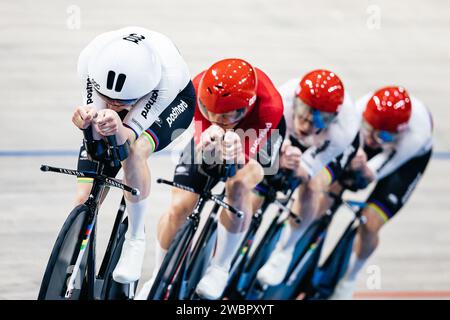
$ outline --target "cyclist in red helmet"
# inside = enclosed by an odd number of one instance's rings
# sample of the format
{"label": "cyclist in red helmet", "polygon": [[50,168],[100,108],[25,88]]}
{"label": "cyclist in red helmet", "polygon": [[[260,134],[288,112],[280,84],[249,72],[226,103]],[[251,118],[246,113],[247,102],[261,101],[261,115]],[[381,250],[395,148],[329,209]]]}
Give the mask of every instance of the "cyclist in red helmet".
{"label": "cyclist in red helmet", "polygon": [[[280,147],[285,130],[282,98],[266,74],[242,59],[225,59],[215,63],[209,68],[195,77],[193,81],[197,96],[197,106],[194,117],[195,121],[194,137],[183,152],[174,174],[174,181],[198,191],[204,188],[207,178],[202,172],[200,159],[211,150],[218,150],[222,155],[220,161],[225,159],[234,161],[243,165],[234,176],[227,178],[225,186],[227,201],[234,207],[243,211],[247,216],[243,219],[239,219],[225,209],[220,214],[215,252],[210,265],[197,287],[196,293],[204,299],[217,299],[221,297],[228,281],[228,275],[232,260],[241,242],[253,212],[251,198],[253,188],[263,179],[264,175],[273,172],[272,163],[277,151],[273,150],[271,156],[259,151],[269,144]],[[136,298],[145,299],[166,253],[176,233],[193,209],[199,196],[184,190],[173,188],[172,193],[172,201],[170,207],[161,218],[158,227],[158,240],[156,246],[156,263],[152,279],[147,282]]]}
{"label": "cyclist in red helmet", "polygon": [[344,187],[353,191],[366,188],[370,182],[375,181],[376,185],[366,201],[366,207],[361,211],[368,221],[359,228],[347,271],[335,289],[332,299],[351,299],[355,288],[357,274],[377,247],[379,240],[378,234],[381,227],[401,209],[409,198],[420,179],[423,175],[432,154],[432,119],[430,113],[423,103],[414,97],[410,96],[403,87],[395,86],[388,86],[366,95],[357,102],[357,108],[362,117],[361,135],[363,143],[356,156],[347,166],[341,178],[332,188],[341,193]]}
{"label": "cyclist in red helmet", "polygon": [[408,94],[404,88],[392,86],[382,88],[374,93],[367,103],[363,116],[363,128],[365,133],[365,141],[367,145],[374,148],[379,147],[385,142],[392,142],[396,136],[406,128],[412,113],[411,100]]}
{"label": "cyclist in red helmet", "polygon": [[[325,190],[341,175],[345,165],[356,153],[359,143],[357,135],[359,127],[359,118],[353,103],[340,78],[331,71],[321,69],[309,72],[299,80],[294,79],[286,83],[279,89],[283,99],[289,139],[285,140],[281,150],[280,167],[293,170],[296,177],[301,179],[301,183],[293,205],[293,211],[300,215],[302,222],[298,224],[298,219],[290,219],[283,229],[279,240],[268,261],[259,271],[257,277],[262,284],[276,285],[282,282],[288,269],[294,251],[295,245],[311,222],[320,212],[319,204]],[[290,188],[295,189],[299,184],[293,183]],[[271,184],[269,177],[265,183]],[[261,194],[264,197],[263,185]]]}

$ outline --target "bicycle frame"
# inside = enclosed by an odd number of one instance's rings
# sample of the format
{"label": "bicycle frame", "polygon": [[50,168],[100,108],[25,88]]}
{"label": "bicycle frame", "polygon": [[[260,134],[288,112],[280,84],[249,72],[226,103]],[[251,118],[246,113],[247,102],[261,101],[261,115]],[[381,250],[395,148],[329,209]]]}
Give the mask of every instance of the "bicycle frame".
{"label": "bicycle frame", "polygon": [[301,299],[317,296],[315,293],[308,292],[307,286],[311,286],[312,277],[317,269],[321,252],[327,233],[328,228],[336,212],[342,204],[349,206],[355,214],[354,218],[347,226],[344,233],[338,241],[338,243],[351,231],[357,221],[364,224],[364,219],[357,210],[355,212],[354,206],[359,208],[364,204],[354,201],[347,201],[342,199],[341,195],[337,195],[326,193],[335,200],[330,209],[321,217],[314,221],[297,244],[291,264],[283,282],[279,285],[275,287],[271,287],[263,292],[259,298],[268,299],[296,299],[300,294],[304,297]]}
{"label": "bicycle frame", "polygon": [[[261,252],[266,246],[266,235],[271,234],[270,230],[274,228],[279,222],[280,217],[283,212],[289,212],[289,215],[293,216],[293,214],[288,208],[287,204],[292,200],[293,190],[290,190],[286,196],[282,201],[277,200],[277,191],[271,187],[267,193],[261,206],[255,213],[252,218],[249,228],[246,234],[242,245],[233,260],[230,275],[230,284],[225,292],[231,297],[245,297],[248,290],[252,285],[254,281],[253,277],[255,272],[256,265],[260,264]],[[271,204],[276,204],[279,208],[278,213],[273,219],[265,235],[257,245],[251,257],[250,255],[251,249],[254,244],[256,233],[261,224],[263,216]]]}
{"label": "bicycle frame", "polygon": [[[224,208],[241,218],[245,215],[243,212],[234,208],[226,203],[222,199],[222,195],[215,195],[210,192],[214,183],[214,179],[208,176],[208,179],[204,189],[201,193],[197,193],[192,188],[170,181],[163,179],[158,179],[157,182],[198,194],[200,195],[196,205],[193,211],[189,216],[187,222],[183,228],[179,230],[161,266],[157,276],[149,294],[148,299],[168,299],[174,297],[179,298],[182,283],[186,276],[186,271],[190,262],[192,261],[191,250],[195,232],[198,228],[200,220],[200,215],[207,201],[213,201],[216,205]],[[163,282],[164,274],[169,269],[167,276],[168,283]],[[169,266],[171,260],[176,253],[175,262]],[[178,290],[171,290],[178,285]],[[181,238],[183,240],[181,244],[179,242]],[[184,232],[188,233],[185,236]],[[185,293],[181,292],[184,296]],[[160,285],[162,283],[162,289]]]}
{"label": "bicycle frame", "polygon": [[[184,246],[182,247],[175,272],[170,280],[169,285],[167,291],[164,295],[164,299],[168,299],[170,295],[179,297],[180,292],[171,292],[173,286],[175,282],[182,282],[185,275],[186,265],[187,258],[191,249],[194,236],[195,233],[198,228],[200,221],[200,216],[207,201],[207,194],[201,194],[196,206],[191,214],[188,218],[188,226],[193,231],[189,233]],[[208,188],[211,186],[212,180],[210,179],[207,184]],[[181,267],[184,266],[184,268]]]}
{"label": "bicycle frame", "polygon": [[[184,269],[184,273],[182,277],[180,291],[178,295],[179,299],[188,299],[193,296],[195,288],[198,283],[200,279],[192,277],[195,275],[193,274],[203,270],[198,270],[199,267],[206,267],[204,266],[199,266],[198,263],[201,256],[204,252],[203,245],[208,241],[210,241],[217,228],[218,212],[220,205],[215,202],[213,209],[212,209],[192,250],[189,251],[187,267]],[[220,195],[222,200],[225,194],[225,189]]]}
{"label": "bicycle frame", "polygon": [[[366,222],[366,218],[361,213],[360,209],[365,208],[365,203],[361,202],[341,199],[338,203],[343,204],[348,207],[354,212],[355,216],[347,225],[343,233],[338,240],[335,246],[324,262],[319,266],[317,266],[312,276],[311,281],[312,293],[308,294],[305,298],[318,299],[326,299],[330,297],[333,291],[334,287],[342,276],[344,275],[353,246],[353,240],[356,234],[358,227]],[[330,274],[329,270],[334,270]]]}

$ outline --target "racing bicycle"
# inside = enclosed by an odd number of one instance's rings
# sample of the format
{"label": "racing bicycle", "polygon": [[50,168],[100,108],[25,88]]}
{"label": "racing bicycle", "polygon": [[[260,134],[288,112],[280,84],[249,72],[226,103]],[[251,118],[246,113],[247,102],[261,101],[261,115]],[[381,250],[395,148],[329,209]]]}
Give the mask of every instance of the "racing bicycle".
{"label": "racing bicycle", "polygon": [[[203,274],[207,266],[215,246],[217,223],[217,214],[220,207],[224,208],[234,214],[239,218],[243,218],[244,213],[223,201],[224,196],[224,192],[217,194],[212,194],[211,190],[217,182],[217,178],[207,175],[207,181],[203,189],[200,193],[189,187],[175,182],[162,179],[158,179],[157,182],[198,194],[199,198],[193,211],[188,217],[186,222],[176,235],[170,246],[157,275],[148,296],[147,300],[190,299],[198,299],[195,293],[195,289]],[[205,206],[208,201],[214,201],[214,206],[205,223],[197,240],[194,245],[194,237],[200,222],[200,216]],[[236,164],[218,164],[218,169],[213,171],[221,172],[220,180],[224,181],[236,172]]]}
{"label": "racing bicycle", "polygon": [[[296,219],[299,224],[301,222],[294,213],[289,209],[294,191],[301,182],[299,179],[294,177],[292,170],[280,169],[277,174],[266,178],[263,183],[257,186],[256,191],[262,194],[264,198],[262,205],[254,214],[242,245],[235,257],[232,264],[231,275],[225,294],[228,299],[246,299],[248,291],[255,283],[258,270],[264,265],[275,245],[279,237],[285,221],[290,217]],[[278,209],[277,213],[272,219],[267,230],[262,238],[259,242],[255,242],[255,237],[263,218],[271,204],[277,205]]]}
{"label": "racing bicycle", "polygon": [[[114,187],[129,192],[135,196],[139,195],[139,190],[128,186],[118,180],[103,174],[106,163],[117,168],[120,164],[115,136],[109,136],[104,143],[104,148],[99,147],[103,144],[98,144],[99,148],[96,160],[97,168],[95,172],[80,171],[54,167],[46,165],[41,166],[42,172],[53,172],[82,177],[93,178],[92,189],[86,202],[76,207],[71,211],[61,229],[52,250],[41,284],[38,296],[38,300],[68,300],[91,299],[101,300],[108,299],[130,299],[134,296],[138,281],[128,284],[116,283],[112,278],[112,273],[120,256],[128,225],[128,220],[125,216],[125,201],[123,197],[119,206],[106,250],[97,273],[96,268],[96,232],[98,211],[107,187]],[[83,130],[85,144],[93,142],[91,127]]]}
{"label": "racing bicycle", "polygon": [[[253,289],[252,298],[263,299],[278,299],[282,300],[297,299],[326,299],[330,297],[333,292],[336,285],[345,273],[353,246],[353,242],[359,226],[366,222],[365,218],[361,213],[360,209],[364,207],[365,203],[349,200],[342,199],[342,193],[338,195],[328,192],[327,193],[334,201],[331,207],[319,218],[314,221],[307,229],[297,244],[287,273],[282,283],[277,286],[264,286],[258,283]],[[323,263],[319,266],[319,261],[324,243],[326,238],[328,229],[335,214],[339,208],[343,204],[349,208],[354,214],[353,218],[347,225],[343,233],[339,238],[336,244]]]}

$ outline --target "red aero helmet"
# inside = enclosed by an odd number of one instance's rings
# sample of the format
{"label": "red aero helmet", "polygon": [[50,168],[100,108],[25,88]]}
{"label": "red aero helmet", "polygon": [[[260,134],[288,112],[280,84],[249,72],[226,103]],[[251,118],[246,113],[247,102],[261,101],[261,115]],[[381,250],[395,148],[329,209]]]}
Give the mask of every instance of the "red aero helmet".
{"label": "red aero helmet", "polygon": [[302,78],[297,89],[296,95],[307,105],[312,108],[322,112],[335,113],[338,111],[344,100],[344,87],[342,82],[336,74],[327,70],[320,69],[309,72]]}
{"label": "red aero helmet", "polygon": [[388,86],[380,89],[375,92],[367,103],[366,108],[363,115],[365,120],[375,129],[378,130],[393,132],[398,132],[402,126],[406,124],[410,118],[411,114],[411,101],[407,92],[403,87],[395,86]]}
{"label": "red aero helmet", "polygon": [[233,58],[219,61],[213,64],[204,74],[200,81],[197,94],[200,101],[208,111],[221,114],[244,108],[250,109],[254,104],[256,100],[257,82],[257,78],[255,70],[249,63],[241,59]]}

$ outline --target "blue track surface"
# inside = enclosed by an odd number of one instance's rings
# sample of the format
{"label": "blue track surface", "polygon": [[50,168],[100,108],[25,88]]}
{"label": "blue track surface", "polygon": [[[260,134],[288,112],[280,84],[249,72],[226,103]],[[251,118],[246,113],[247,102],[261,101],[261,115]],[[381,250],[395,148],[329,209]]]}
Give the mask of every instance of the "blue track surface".
{"label": "blue track surface", "polygon": [[[15,157],[19,158],[34,157],[77,157],[79,150],[0,150],[0,157]],[[433,159],[442,160],[450,160],[450,151],[434,151],[433,154]],[[170,156],[172,151],[167,151],[163,150],[153,155],[154,156]]]}

